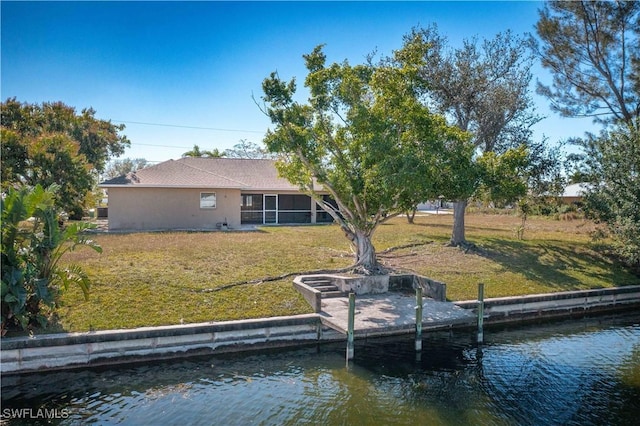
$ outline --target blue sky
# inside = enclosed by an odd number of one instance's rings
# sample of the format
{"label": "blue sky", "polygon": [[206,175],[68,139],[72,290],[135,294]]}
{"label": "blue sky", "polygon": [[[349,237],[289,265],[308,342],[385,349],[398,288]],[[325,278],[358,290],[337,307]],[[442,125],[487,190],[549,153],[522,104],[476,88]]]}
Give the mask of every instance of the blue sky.
{"label": "blue sky", "polygon": [[[3,101],[10,97],[26,102],[61,101],[78,109],[94,107],[98,117],[124,123],[127,127],[124,132],[133,143],[124,156],[157,161],[178,158],[195,144],[204,149],[227,149],[243,138],[259,144],[270,123],[251,98],[260,99],[262,80],[276,69],[283,78],[296,77],[301,84],[305,76],[302,56],[323,42],[330,63],[347,59],[352,63],[360,63],[373,49],[384,55],[401,46],[403,36],[414,26],[435,23],[454,47],[464,39],[475,36],[491,38],[498,32],[510,29],[517,34],[533,32],[541,2],[138,2],[15,2],[1,1],[1,96]],[[584,131],[595,128],[588,119],[563,119],[549,111],[547,100],[535,96],[538,112],[548,117],[536,126],[536,138],[548,137],[550,142],[583,135]],[[550,76],[537,65],[534,78],[550,83]]]}

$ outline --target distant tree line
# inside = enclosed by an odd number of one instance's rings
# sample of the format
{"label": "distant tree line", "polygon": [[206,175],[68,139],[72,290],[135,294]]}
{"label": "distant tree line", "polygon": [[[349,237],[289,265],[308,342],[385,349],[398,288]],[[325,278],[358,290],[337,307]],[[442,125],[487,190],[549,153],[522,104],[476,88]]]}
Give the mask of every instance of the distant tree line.
{"label": "distant tree line", "polygon": [[264,148],[252,142],[242,139],[232,148],[221,151],[216,148],[212,150],[201,150],[198,145],[194,145],[193,149],[182,154],[182,157],[197,157],[220,158],[234,158],[259,159],[274,158],[273,154],[268,151]]}

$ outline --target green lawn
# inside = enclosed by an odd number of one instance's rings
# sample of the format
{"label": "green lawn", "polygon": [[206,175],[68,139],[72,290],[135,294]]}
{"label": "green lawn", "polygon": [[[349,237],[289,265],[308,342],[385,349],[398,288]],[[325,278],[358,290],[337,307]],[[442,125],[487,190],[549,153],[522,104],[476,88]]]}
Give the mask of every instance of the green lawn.
{"label": "green lawn", "polygon": [[[62,298],[63,306],[58,309],[58,324],[52,331],[80,331],[240,319],[308,313],[312,310],[293,288],[290,279],[255,284],[229,285],[240,282],[304,271],[341,268],[351,265],[353,258],[347,241],[336,225],[266,227],[254,232],[100,234],[95,237],[104,249],[102,256],[89,250],[79,250],[67,256],[64,261],[80,264],[92,279],[91,297],[85,302],[79,289],[70,289]],[[489,297],[640,284],[640,278],[617,266],[594,249],[589,234],[594,228],[593,224],[581,220],[561,221],[539,218],[529,220],[524,240],[517,240],[514,233],[520,219],[514,216],[473,214],[467,217],[467,238],[478,247],[468,252],[446,246],[452,223],[452,216],[420,216],[412,226],[402,218],[395,218],[377,229],[373,242],[379,252],[393,247],[418,244],[412,247],[390,251],[379,256],[383,263],[397,270],[415,272],[446,283],[450,301],[476,298],[478,282],[485,282],[485,297]]]}

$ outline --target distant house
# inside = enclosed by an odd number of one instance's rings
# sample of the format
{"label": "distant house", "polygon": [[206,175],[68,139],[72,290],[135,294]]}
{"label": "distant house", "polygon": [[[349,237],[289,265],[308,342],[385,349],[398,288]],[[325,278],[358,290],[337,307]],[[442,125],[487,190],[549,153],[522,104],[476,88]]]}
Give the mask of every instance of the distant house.
{"label": "distant house", "polygon": [[251,224],[290,224],[331,222],[332,218],[296,187],[278,175],[273,160],[261,159],[196,158],[187,157],[176,160],[171,160],[116,178],[102,182],[100,187],[108,190],[108,214],[110,230],[220,229],[226,226],[232,229]]}
{"label": "distant house", "polygon": [[564,192],[561,196],[562,201],[567,204],[573,204],[582,202],[584,194],[589,190],[589,184],[585,183],[577,183],[569,185],[565,188]]}

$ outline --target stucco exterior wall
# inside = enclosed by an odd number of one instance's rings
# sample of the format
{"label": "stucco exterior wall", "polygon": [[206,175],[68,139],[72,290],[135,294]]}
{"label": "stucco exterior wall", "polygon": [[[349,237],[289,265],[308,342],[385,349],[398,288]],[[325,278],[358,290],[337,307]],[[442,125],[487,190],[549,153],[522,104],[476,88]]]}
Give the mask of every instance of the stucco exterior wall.
{"label": "stucco exterior wall", "polygon": [[[217,223],[224,222],[225,218],[230,228],[240,228],[240,210],[241,198],[239,189],[173,188],[130,187],[122,188],[110,187],[108,191],[108,217],[110,230],[206,229],[215,229]],[[208,209],[200,208],[200,196],[201,192],[216,192],[216,208]]]}
{"label": "stucco exterior wall", "polygon": [[561,197],[561,201],[565,204],[568,204],[579,203],[583,201],[583,197],[581,196],[577,196],[575,197]]}

